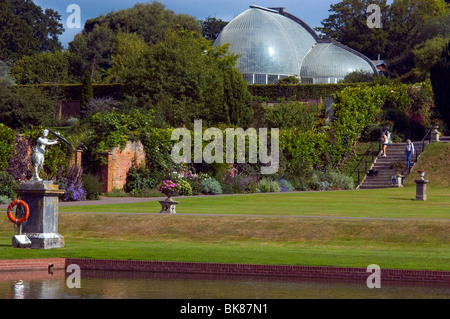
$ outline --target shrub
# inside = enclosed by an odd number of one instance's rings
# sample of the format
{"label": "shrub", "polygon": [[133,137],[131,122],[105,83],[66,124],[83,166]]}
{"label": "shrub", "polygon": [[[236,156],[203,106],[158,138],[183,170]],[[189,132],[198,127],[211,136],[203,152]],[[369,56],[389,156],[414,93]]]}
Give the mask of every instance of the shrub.
{"label": "shrub", "polygon": [[79,166],[71,165],[65,173],[63,168],[60,168],[56,181],[59,185],[60,189],[64,189],[66,193],[62,196],[64,201],[82,201],[86,200],[87,192],[83,188],[82,183],[82,179],[83,169]]}
{"label": "shrub", "polygon": [[198,195],[202,192],[203,188],[202,183],[202,179],[199,175],[190,173],[186,173],[184,179],[190,184],[192,192],[192,195]]}
{"label": "shrub", "polygon": [[7,171],[14,179],[17,182],[30,178],[32,175],[31,169],[32,165],[32,160],[29,154],[29,150],[31,146],[29,139],[18,136],[16,138],[14,156],[9,159]]}
{"label": "shrub", "polygon": [[268,192],[279,192],[281,191],[279,186],[277,182],[268,178],[264,178],[259,182],[258,187],[259,192],[265,193]]}
{"label": "shrub", "polygon": [[71,117],[66,120],[66,125],[69,126],[74,126],[78,124],[79,123],[79,119],[77,118]]}
{"label": "shrub", "polygon": [[332,188],[335,188],[341,190],[345,190],[354,189],[355,186],[352,178],[340,172],[334,171],[328,173],[328,177],[329,183],[330,183]]}
{"label": "shrub", "polygon": [[179,180],[178,182],[180,186],[180,195],[186,196],[190,196],[193,195],[192,187],[191,187],[190,183],[186,180]]}
{"label": "shrub", "polygon": [[293,180],[292,181],[292,186],[293,186],[295,190],[300,191],[309,191],[310,189],[309,185],[307,180],[303,179],[295,179]]}
{"label": "shrub", "polygon": [[100,196],[103,184],[97,176],[92,174],[84,174],[82,177],[82,184],[83,188],[86,192],[86,198],[89,200],[98,200]]}
{"label": "shrub", "polygon": [[201,183],[202,187],[202,191],[206,194],[218,195],[223,193],[222,188],[222,187],[219,182],[215,179],[211,177],[210,178],[204,179]]}
{"label": "shrub", "polygon": [[4,195],[0,195],[0,204],[8,204],[12,201],[8,196]]}
{"label": "shrub", "polygon": [[19,186],[18,185],[14,180],[10,174],[9,174],[5,171],[0,171],[0,195],[2,195],[11,199],[15,199],[16,197],[15,189]]}
{"label": "shrub", "polygon": [[318,181],[316,180],[311,180],[309,184],[309,188],[313,190],[321,190],[323,185]]}
{"label": "shrub", "polygon": [[306,131],[312,129],[314,120],[314,118],[307,110],[303,103],[297,102],[280,102],[282,103],[276,104],[272,107],[265,107],[265,119],[269,128],[277,128],[281,129],[296,128],[302,131]]}
{"label": "shrub", "polygon": [[5,170],[8,166],[8,160],[13,156],[14,152],[15,145],[16,135],[14,130],[0,123],[0,168],[1,170]]}
{"label": "shrub", "polygon": [[65,193],[63,197],[64,201],[82,201],[86,200],[86,196],[87,194],[85,190],[83,188],[81,184],[75,184],[71,182],[69,182],[65,189]]}
{"label": "shrub", "polygon": [[253,193],[257,192],[258,182],[258,178],[254,176],[248,176],[241,174],[234,176],[227,174],[223,180],[222,184],[223,193]]}
{"label": "shrub", "polygon": [[281,179],[277,181],[279,187],[281,192],[290,192],[294,190],[294,188],[290,182],[284,179]]}
{"label": "shrub", "polygon": [[0,94],[2,101],[0,104],[0,122],[14,129],[22,129],[27,127],[43,125],[44,126],[50,126],[54,122],[55,114],[55,103],[50,96],[50,94],[44,92],[38,88],[29,86],[25,87],[20,87],[16,86],[12,87],[7,87],[0,82]]}
{"label": "shrub", "polygon": [[125,191],[128,192],[136,191],[146,189],[152,189],[156,187],[158,183],[158,181],[152,177],[150,170],[143,165],[139,166],[133,166],[129,171],[127,175],[125,187]]}

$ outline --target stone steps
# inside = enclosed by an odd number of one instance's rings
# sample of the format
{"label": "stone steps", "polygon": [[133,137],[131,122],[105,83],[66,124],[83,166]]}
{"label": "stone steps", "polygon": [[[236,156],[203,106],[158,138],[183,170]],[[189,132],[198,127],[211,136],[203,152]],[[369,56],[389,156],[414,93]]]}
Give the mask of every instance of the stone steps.
{"label": "stone steps", "polygon": [[[371,169],[379,173],[375,176],[366,176],[363,181],[358,188],[362,189],[389,188],[394,186],[392,182],[392,177],[396,175],[396,171],[390,168],[391,163],[399,161],[405,162],[405,153],[406,143],[395,143],[388,145],[387,150],[386,149],[387,156],[383,157],[378,155],[374,162]],[[414,142],[415,150],[421,152],[422,145],[418,145],[422,142]],[[410,171],[411,170],[406,169],[402,172],[403,178],[407,177]],[[411,161],[412,168],[416,161],[416,157],[414,154]]]}

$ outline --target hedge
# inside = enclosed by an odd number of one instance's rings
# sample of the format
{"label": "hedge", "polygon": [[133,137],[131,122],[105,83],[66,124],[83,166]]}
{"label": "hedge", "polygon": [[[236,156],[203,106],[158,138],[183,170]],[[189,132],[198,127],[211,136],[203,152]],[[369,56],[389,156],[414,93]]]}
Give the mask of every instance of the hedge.
{"label": "hedge", "polygon": [[[347,87],[354,87],[358,85],[354,83],[348,84],[338,83],[340,84],[321,84],[275,85],[249,85],[248,88],[252,95],[262,97],[274,101],[278,100],[282,98],[294,100],[318,100],[321,98],[325,99],[328,96],[342,90]],[[93,84],[94,94],[94,98],[99,98],[112,97],[119,100],[123,95],[123,90],[124,84],[120,83],[114,83],[112,84]],[[50,84],[40,84],[35,86],[48,90],[60,88],[68,100],[81,100],[82,84],[60,84],[52,83]],[[31,86],[29,85],[19,85],[22,86]]]}
{"label": "hedge", "polygon": [[[18,87],[22,87],[33,86],[41,88],[45,91],[56,90],[60,89],[62,94],[64,95],[67,100],[81,100],[82,90],[82,84],[59,84],[53,83],[51,84],[25,85],[18,85]],[[94,98],[101,98],[112,97],[115,99],[119,99],[123,97],[123,88],[124,84],[118,83],[113,84],[93,84],[93,90]]]}
{"label": "hedge", "polygon": [[354,83],[348,84],[315,84],[279,85],[275,84],[271,85],[249,85],[248,88],[250,92],[253,96],[257,96],[269,99],[269,100],[274,101],[285,98],[285,99],[296,100],[315,100],[324,99],[328,96],[340,91],[347,87],[355,87],[359,84]]}

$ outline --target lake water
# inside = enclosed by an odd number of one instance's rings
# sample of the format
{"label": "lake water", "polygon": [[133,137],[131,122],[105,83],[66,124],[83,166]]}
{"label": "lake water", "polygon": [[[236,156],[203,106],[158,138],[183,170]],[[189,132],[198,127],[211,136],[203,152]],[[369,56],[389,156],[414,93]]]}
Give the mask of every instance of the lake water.
{"label": "lake water", "polygon": [[262,276],[254,277],[151,273],[139,272],[81,271],[80,288],[68,288],[67,283],[67,276],[64,270],[57,270],[50,274],[46,271],[10,272],[0,272],[0,299],[176,299],[350,299],[450,299],[450,284],[426,284],[406,282],[401,283],[382,281],[380,289],[369,289],[364,281],[322,280],[314,280],[286,277],[266,277]]}

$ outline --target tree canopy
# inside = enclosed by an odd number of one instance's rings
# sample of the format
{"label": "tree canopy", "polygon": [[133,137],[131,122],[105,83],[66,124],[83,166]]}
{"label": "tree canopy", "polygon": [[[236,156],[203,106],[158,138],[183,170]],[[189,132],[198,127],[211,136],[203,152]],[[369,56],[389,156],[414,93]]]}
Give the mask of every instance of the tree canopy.
{"label": "tree canopy", "polygon": [[201,26],[197,19],[186,14],[175,14],[172,10],[167,10],[163,4],[156,1],[144,4],[136,4],[134,7],[113,12],[86,21],[83,31],[75,37],[73,41],[69,43],[69,50],[81,56],[84,62],[83,69],[88,68],[94,81],[101,81],[106,75],[106,71],[112,67],[112,63],[111,56],[116,53],[117,45],[117,35],[120,33],[134,33],[140,36],[146,43],[155,44],[159,41],[163,40],[167,29],[174,29],[181,28],[201,33]]}
{"label": "tree canopy", "polygon": [[[416,65],[415,55],[424,55],[425,51],[430,52],[432,48],[424,48],[428,45],[435,47],[438,40],[424,44],[424,42],[436,36],[446,37],[449,33],[450,23],[450,6],[443,0],[394,0],[391,5],[387,5],[387,0],[343,0],[330,6],[330,16],[322,22],[322,27],[316,28],[323,37],[332,38],[359,51],[374,60],[380,55],[387,63],[387,71],[390,76],[396,77],[405,76],[411,72],[423,78],[423,72],[414,73],[413,69]],[[368,16],[367,9],[370,4],[376,4],[380,6],[382,27],[370,29],[367,25]],[[414,52],[415,46],[418,51]],[[418,78],[413,76],[414,81]],[[423,63],[423,59],[418,63]]]}
{"label": "tree canopy", "polygon": [[116,81],[126,83],[126,93],[148,107],[156,110],[158,116],[171,125],[192,125],[194,119],[203,119],[211,124],[219,122],[240,125],[246,121],[246,116],[251,116],[250,94],[247,90],[246,82],[236,68],[236,56],[228,54],[225,47],[213,48],[211,42],[191,31],[181,30],[167,30],[165,39],[152,46],[148,45],[143,38],[132,34],[119,34],[117,54],[113,56],[113,67],[111,71],[111,77]]}
{"label": "tree canopy", "polygon": [[61,17],[58,12],[51,9],[42,10],[42,8],[36,5],[32,1],[22,0],[0,0],[0,59],[4,60],[8,60],[13,62],[21,58],[25,55],[30,55],[40,52],[54,52],[62,49],[62,45],[59,41],[58,37],[63,31],[63,27],[60,21]]}

